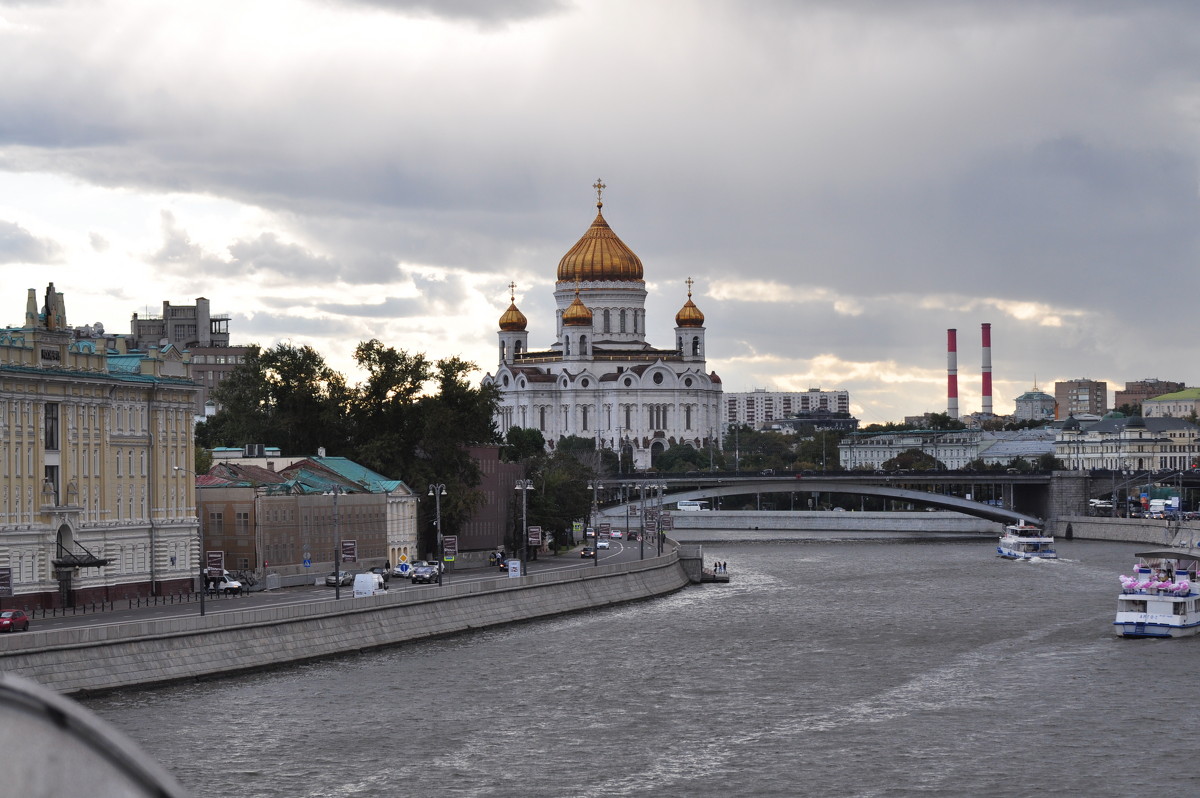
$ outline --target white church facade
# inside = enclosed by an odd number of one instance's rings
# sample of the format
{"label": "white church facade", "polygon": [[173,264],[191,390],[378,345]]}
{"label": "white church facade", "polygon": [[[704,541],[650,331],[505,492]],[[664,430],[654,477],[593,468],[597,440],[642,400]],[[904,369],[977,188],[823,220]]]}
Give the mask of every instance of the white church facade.
{"label": "white church facade", "polygon": [[499,363],[496,373],[485,376],[483,383],[498,386],[501,396],[495,423],[502,434],[514,426],[539,430],[551,450],[565,436],[593,437],[598,447],[622,452],[622,459],[641,471],[652,466],[655,456],[673,445],[720,448],[722,384],[719,376],[706,370],[704,316],[691,299],[692,280],[688,280],[688,299],[676,315],[674,346],[656,349],[647,342],[646,291],[641,260],[616,235],[602,216],[602,183],[597,182],[597,214],[589,229],[559,262],[556,281],[555,340],[547,350],[529,350],[527,320],[515,304],[515,295],[499,322]]}

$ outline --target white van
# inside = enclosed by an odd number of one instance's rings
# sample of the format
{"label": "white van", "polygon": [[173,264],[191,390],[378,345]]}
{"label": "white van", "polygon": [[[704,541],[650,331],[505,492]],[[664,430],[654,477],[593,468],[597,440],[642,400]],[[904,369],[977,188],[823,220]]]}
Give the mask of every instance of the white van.
{"label": "white van", "polygon": [[361,573],[356,575],[353,587],[353,595],[355,598],[382,594],[388,589],[381,575],[376,573]]}

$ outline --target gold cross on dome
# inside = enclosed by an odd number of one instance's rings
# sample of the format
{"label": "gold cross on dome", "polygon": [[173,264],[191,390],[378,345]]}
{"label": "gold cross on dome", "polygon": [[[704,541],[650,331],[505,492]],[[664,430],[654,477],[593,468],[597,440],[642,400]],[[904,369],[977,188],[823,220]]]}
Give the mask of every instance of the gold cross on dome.
{"label": "gold cross on dome", "polygon": [[592,187],[596,190],[597,194],[597,202],[600,203],[602,202],[602,193],[606,186],[599,178],[596,183],[594,183]]}
{"label": "gold cross on dome", "polygon": [[689,276],[685,281],[688,287],[688,294],[689,300],[692,296],[692,287],[695,281]]}
{"label": "gold cross on dome", "polygon": [[515,282],[510,281],[508,286],[510,289],[510,302],[515,302]]}

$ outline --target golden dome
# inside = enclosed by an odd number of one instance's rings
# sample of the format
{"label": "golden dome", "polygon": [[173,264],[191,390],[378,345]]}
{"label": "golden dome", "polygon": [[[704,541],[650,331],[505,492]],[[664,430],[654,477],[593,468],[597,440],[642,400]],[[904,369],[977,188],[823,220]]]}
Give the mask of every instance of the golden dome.
{"label": "golden dome", "polygon": [[617,237],[601,214],[603,203],[598,197],[605,184],[598,181],[594,186],[598,191],[597,215],[590,228],[563,257],[558,265],[557,278],[558,282],[581,281],[643,281],[643,266],[637,255]]}
{"label": "golden dome", "polygon": [[689,277],[687,281],[688,287],[688,298],[685,304],[675,316],[677,327],[702,327],[705,319],[704,315],[693,302],[691,298],[692,294],[691,287],[694,281]]}
{"label": "golden dome", "polygon": [[588,326],[592,324],[593,314],[581,301],[577,287],[575,298],[571,305],[563,312],[562,323],[566,326]]}
{"label": "golden dome", "polygon": [[527,318],[515,305],[515,303],[510,303],[509,307],[502,315],[499,320],[499,326],[501,331],[525,331],[527,327]]}

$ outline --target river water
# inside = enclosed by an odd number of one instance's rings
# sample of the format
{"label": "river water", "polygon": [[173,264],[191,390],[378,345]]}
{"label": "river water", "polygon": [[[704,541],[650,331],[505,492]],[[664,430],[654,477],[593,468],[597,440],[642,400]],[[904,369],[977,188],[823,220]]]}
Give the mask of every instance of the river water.
{"label": "river water", "polygon": [[933,543],[902,541],[705,545],[706,559],[728,560],[731,584],[694,586],[669,597],[212,682],[114,694],[87,700],[88,706],[129,734],[197,796],[657,796],[1104,796],[1200,794],[1196,725],[1190,706],[1200,687],[1200,640],[1122,640],[1112,634],[1119,573],[1129,573],[1136,544],[1059,541],[1060,562],[1016,563],[994,557],[994,540],[975,539]]}

